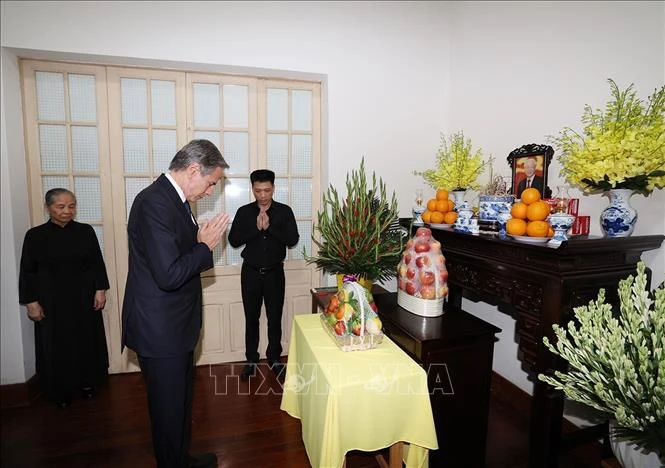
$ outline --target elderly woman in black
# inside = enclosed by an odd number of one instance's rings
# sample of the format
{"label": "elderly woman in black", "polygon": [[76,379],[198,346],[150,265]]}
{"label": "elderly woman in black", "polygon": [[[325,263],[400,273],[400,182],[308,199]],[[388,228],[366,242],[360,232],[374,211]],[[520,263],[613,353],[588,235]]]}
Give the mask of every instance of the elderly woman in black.
{"label": "elderly woman in black", "polygon": [[76,197],[67,189],[58,188],[47,191],[44,202],[51,218],[45,223],[28,230],[25,236],[21,259],[19,281],[19,302],[26,306],[28,317],[35,322],[35,339],[36,369],[39,382],[45,395],[63,408],[69,406],[73,392],[80,392],[83,398],[94,398],[94,387],[102,382],[108,373],[108,358],[102,311],[106,301],[105,292],[109,287],[107,274],[97,237],[92,226],[74,221],[76,213]]}

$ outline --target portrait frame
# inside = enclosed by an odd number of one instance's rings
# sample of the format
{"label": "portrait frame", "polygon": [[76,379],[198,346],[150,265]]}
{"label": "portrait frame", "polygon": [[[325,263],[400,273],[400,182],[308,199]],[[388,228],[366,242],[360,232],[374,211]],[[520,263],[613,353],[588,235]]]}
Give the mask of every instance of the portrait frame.
{"label": "portrait frame", "polygon": [[511,193],[515,198],[519,200],[524,183],[520,188],[520,184],[526,177],[524,165],[527,160],[531,159],[535,160],[535,175],[538,180],[537,187],[541,192],[541,198],[551,198],[551,190],[548,185],[548,171],[554,152],[553,148],[547,145],[533,144],[528,144],[515,149],[508,155],[507,160],[511,169]]}

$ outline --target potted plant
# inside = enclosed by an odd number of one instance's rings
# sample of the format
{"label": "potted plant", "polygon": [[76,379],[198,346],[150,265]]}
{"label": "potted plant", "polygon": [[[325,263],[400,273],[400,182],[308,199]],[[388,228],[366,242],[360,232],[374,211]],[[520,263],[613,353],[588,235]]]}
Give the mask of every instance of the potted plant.
{"label": "potted plant", "polygon": [[449,144],[442,132],[441,137],[441,143],[436,154],[436,168],[423,171],[414,171],[414,175],[421,175],[429,186],[435,189],[443,188],[455,193],[455,203],[459,204],[462,200],[463,195],[466,190],[475,190],[479,188],[478,177],[484,170],[487,164],[492,162],[493,158],[490,157],[489,161],[484,161],[482,149],[473,150],[471,139],[465,138],[463,132],[461,131],[451,135]]}
{"label": "potted plant", "polygon": [[581,120],[584,126],[581,134],[566,126],[557,136],[548,137],[560,151],[558,158],[562,166],[561,173],[569,183],[579,186],[585,192],[603,191],[608,193],[610,205],[601,215],[601,226],[608,237],[618,237],[631,235],[638,215],[628,202],[632,193],[640,193],[646,196],[654,190],[665,186],[665,85],[658,89],[644,102],[637,97],[632,84],[622,92],[612,79],[608,79],[612,97],[607,103],[604,111],[600,109],[593,110],[589,105],[585,105]]}
{"label": "potted plant", "polygon": [[[614,314],[611,305],[605,303],[605,290],[600,290],[597,300],[574,310],[575,318],[565,327],[553,325],[556,342],[552,343],[544,336],[543,341],[548,349],[568,362],[567,372],[555,371],[553,375],[538,375],[539,379],[563,391],[568,398],[593,407],[607,414],[612,423],[611,439],[628,441],[649,455],[657,467],[665,458],[665,289],[662,283],[652,294],[648,290],[644,262],[638,262],[637,274],[621,281],[619,287],[620,313]],[[653,466],[642,461],[641,467]],[[624,467],[629,463],[624,459]]]}
{"label": "potted plant", "polygon": [[320,239],[313,235],[312,239],[319,252],[309,257],[304,250],[303,255],[307,263],[313,263],[324,272],[339,276],[337,284],[341,283],[341,276],[349,274],[369,282],[388,280],[396,276],[396,271],[404,246],[407,233],[399,224],[397,199],[395,193],[389,198],[386,192],[385,183],[373,173],[370,184],[366,176],[363,157],[359,168],[346,175],[346,194],[343,199],[331,184],[323,195],[322,206],[317,215],[317,222],[313,229],[320,235]]}

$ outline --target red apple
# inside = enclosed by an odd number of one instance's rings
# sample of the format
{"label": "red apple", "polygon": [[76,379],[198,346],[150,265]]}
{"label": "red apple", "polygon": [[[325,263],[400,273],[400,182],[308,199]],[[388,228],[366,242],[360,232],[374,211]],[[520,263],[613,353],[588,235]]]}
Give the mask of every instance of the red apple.
{"label": "red apple", "polygon": [[431,237],[431,230],[428,228],[421,227],[417,229],[415,236],[418,237]]}
{"label": "red apple", "polygon": [[410,295],[414,295],[416,291],[416,289],[415,285],[411,282],[406,282],[406,286],[405,289],[406,293]]}
{"label": "red apple", "polygon": [[439,282],[442,283],[446,283],[448,278],[448,274],[447,270],[443,269],[441,270],[439,270]]}
{"label": "red apple", "polygon": [[443,285],[438,288],[438,297],[444,297],[448,295],[448,289],[447,285]]}
{"label": "red apple", "polygon": [[413,247],[414,243],[414,241],[413,239],[409,239],[406,244],[406,249],[409,250]]}
{"label": "red apple", "polygon": [[415,273],[416,273],[414,269],[408,268],[406,272],[406,277],[410,279],[412,279],[415,277]]}
{"label": "red apple", "polygon": [[404,253],[403,260],[404,260],[404,264],[409,265],[411,261],[411,255],[407,253]]}
{"label": "red apple", "polygon": [[436,291],[434,287],[432,286],[424,286],[420,288],[420,293],[423,299],[435,299],[436,297]]}
{"label": "red apple", "polygon": [[403,279],[402,278],[398,278],[398,288],[402,290],[405,290],[405,283]]}
{"label": "red apple", "polygon": [[434,283],[435,279],[435,275],[433,272],[424,270],[422,271],[421,271],[419,276],[420,282],[423,285],[430,285]]}
{"label": "red apple", "polygon": [[445,263],[445,257],[442,255],[437,255],[436,260],[436,264],[439,266],[443,266]]}
{"label": "red apple", "polygon": [[414,249],[416,253],[421,253],[430,251],[430,246],[428,242],[416,242],[415,245]]}
{"label": "red apple", "polygon": [[416,265],[420,268],[422,268],[425,266],[429,266],[430,264],[430,258],[427,256],[417,256],[415,260]]}
{"label": "red apple", "polygon": [[441,244],[440,242],[436,240],[432,240],[431,245],[432,248],[435,249],[439,249],[441,248]]}

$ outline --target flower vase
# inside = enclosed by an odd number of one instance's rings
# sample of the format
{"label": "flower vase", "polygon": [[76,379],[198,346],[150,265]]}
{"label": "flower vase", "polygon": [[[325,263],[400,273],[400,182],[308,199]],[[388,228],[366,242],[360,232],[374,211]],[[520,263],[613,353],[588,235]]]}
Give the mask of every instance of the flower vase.
{"label": "flower vase", "polygon": [[452,198],[455,205],[455,211],[457,211],[457,208],[464,202],[464,198],[466,194],[466,190],[457,190],[449,192],[451,193]]}
{"label": "flower vase", "polygon": [[602,211],[600,217],[602,231],[606,237],[626,237],[631,235],[634,229],[638,216],[636,210],[631,206],[629,201],[633,191],[629,189],[612,189],[607,192],[610,200],[609,206]]}
{"label": "flower vase", "polygon": [[615,457],[623,468],[661,468],[663,465],[656,452],[646,452],[646,450],[640,448],[629,440],[624,439],[617,437],[614,433],[615,421],[610,421],[609,431],[610,435],[610,444]]}

